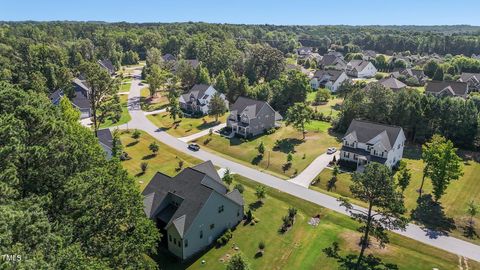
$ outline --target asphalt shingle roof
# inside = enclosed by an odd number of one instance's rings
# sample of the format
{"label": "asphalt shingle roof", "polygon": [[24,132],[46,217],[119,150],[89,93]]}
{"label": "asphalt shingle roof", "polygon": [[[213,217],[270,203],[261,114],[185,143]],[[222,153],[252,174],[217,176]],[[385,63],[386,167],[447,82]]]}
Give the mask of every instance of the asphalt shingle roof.
{"label": "asphalt shingle roof", "polygon": [[448,91],[451,95],[456,96],[466,96],[468,93],[468,84],[464,82],[444,81],[430,81],[432,82],[428,82],[425,88],[425,92],[427,93],[438,94],[443,91]]}
{"label": "asphalt shingle roof", "polygon": [[362,143],[366,143],[377,136],[381,134],[382,138],[381,137],[382,142],[389,151],[395,143],[402,129],[401,127],[381,124],[362,120],[353,120],[350,125],[345,135],[346,136],[352,133],[356,136],[358,142]]}
{"label": "asphalt shingle roof", "polygon": [[378,83],[379,83],[384,86],[393,90],[398,90],[407,87],[407,85],[393,77],[387,77],[379,80]]}

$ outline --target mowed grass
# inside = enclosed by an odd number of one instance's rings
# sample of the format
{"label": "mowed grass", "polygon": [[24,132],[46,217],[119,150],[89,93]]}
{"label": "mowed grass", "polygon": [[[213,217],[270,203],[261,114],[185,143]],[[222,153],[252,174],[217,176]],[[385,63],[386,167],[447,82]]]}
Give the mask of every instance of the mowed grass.
{"label": "mowed grass", "polygon": [[[239,138],[228,138],[216,135],[199,138],[196,142],[204,148],[217,152],[224,156],[254,167],[260,170],[264,170],[280,177],[285,178],[291,177],[295,172],[299,173],[304,169],[317,157],[325,152],[327,148],[333,146],[338,147],[339,143],[335,137],[329,134],[329,130],[330,124],[318,121],[312,121],[308,128],[310,130],[315,130],[307,132],[305,140],[302,139],[302,133],[289,126],[284,126],[275,131],[273,134],[267,134],[247,140]],[[258,147],[262,141],[265,147],[265,152],[263,158],[259,157]],[[287,155],[291,152],[293,156],[293,160],[290,167],[283,166],[287,163]]]}
{"label": "mowed grass", "polygon": [[[440,200],[441,205],[446,216],[454,220],[456,228],[451,233],[455,236],[475,243],[480,244],[480,238],[469,239],[463,236],[463,228],[466,224],[467,215],[466,211],[468,203],[473,200],[480,205],[480,163],[468,159],[464,164],[463,170],[464,174],[459,180],[451,182],[442,198]],[[405,205],[408,210],[407,215],[410,215],[411,211],[417,207],[418,190],[420,186],[422,177],[422,171],[424,167],[424,162],[420,159],[420,147],[409,147],[405,149],[403,161],[405,161],[412,174],[411,182],[405,192]],[[331,190],[330,194],[345,196],[350,197],[351,195],[349,188],[351,181],[351,174],[347,173],[341,173],[338,178],[335,189]],[[311,188],[326,193],[328,180],[331,179],[332,171],[327,169],[321,172],[319,176],[320,181]],[[424,194],[431,193],[432,189],[431,181],[427,178],[424,187]],[[480,216],[475,219],[477,226],[477,231],[480,235]],[[356,201],[354,202],[363,206],[366,204]]]}
{"label": "mowed grass", "polygon": [[[132,177],[133,175],[140,185],[141,191],[147,185],[156,172],[161,172],[171,176],[177,175],[178,171],[179,162],[181,159],[184,163],[183,168],[201,163],[201,161],[191,156],[175,150],[167,145],[160,142],[148,134],[142,131],[137,143],[131,136],[134,130],[128,131],[121,131],[120,139],[123,145],[123,149],[131,158],[130,160],[122,161],[122,165]],[[158,152],[154,157],[148,147],[154,141],[159,145],[159,150]],[[148,163],[148,167],[145,174],[141,174],[141,170],[140,165],[143,161]]]}
{"label": "mowed grass", "polygon": [[217,122],[215,121],[215,117],[209,116],[208,115],[198,118],[194,118],[186,117],[178,118],[174,122],[169,113],[159,113],[161,114],[148,115],[147,118],[158,127],[163,130],[172,135],[178,137],[182,137],[191,135],[199,132],[213,127],[217,125],[226,121],[228,114],[225,114],[221,117],[219,117]]}
{"label": "mowed grass", "polygon": [[[343,254],[350,253],[358,254],[358,248],[356,244],[360,237],[356,230],[358,224],[345,216],[322,208],[314,204],[273,189],[267,189],[267,195],[263,205],[258,208],[252,208],[254,217],[260,221],[253,226],[240,223],[234,231],[233,236],[229,243],[221,247],[212,247],[193,259],[180,264],[163,252],[155,258],[159,265],[160,269],[198,269],[221,270],[225,269],[228,258],[237,252],[233,248],[234,243],[248,260],[252,269],[338,269],[338,265],[334,259],[326,257],[322,250],[335,242],[339,243]],[[391,243],[387,245],[385,249],[373,248],[367,250],[367,254],[372,253],[380,257],[386,262],[397,264],[400,269],[419,270],[436,268],[441,269],[458,269],[458,257],[454,255],[395,234],[390,234]],[[240,183],[245,187],[244,196],[246,211],[250,204],[255,204],[256,200],[254,193],[256,183],[243,177],[236,175],[234,183]],[[293,228],[284,234],[277,232],[282,223],[282,217],[287,214],[288,208],[294,206],[298,211]],[[320,214],[320,224],[315,228],[307,223],[311,217]],[[265,241],[265,254],[261,257],[256,257],[259,241]],[[469,261],[469,269],[479,269],[479,263]]]}
{"label": "mowed grass", "polygon": [[308,93],[307,98],[307,102],[310,102],[312,109],[317,112],[322,113],[326,116],[328,115],[331,116],[337,116],[340,112],[340,108],[343,102],[343,99],[335,96],[327,102],[322,104],[314,104],[315,97],[317,92],[316,91]]}
{"label": "mowed grass", "polygon": [[158,91],[152,98],[150,95],[149,89],[150,88],[146,87],[141,89],[141,92],[140,103],[143,111],[153,111],[163,109],[168,105],[168,102],[167,93],[163,91]]}
{"label": "mowed grass", "polygon": [[108,119],[103,123],[100,126],[100,128],[105,128],[109,127],[122,125],[128,123],[131,119],[131,117],[128,111],[127,102],[128,104],[128,95],[120,95],[120,101],[122,109],[121,117],[120,118],[118,122],[113,122],[109,119]]}
{"label": "mowed grass", "polygon": [[129,82],[122,82],[120,85],[119,93],[120,92],[129,92],[130,90],[131,85],[131,81],[127,81]]}

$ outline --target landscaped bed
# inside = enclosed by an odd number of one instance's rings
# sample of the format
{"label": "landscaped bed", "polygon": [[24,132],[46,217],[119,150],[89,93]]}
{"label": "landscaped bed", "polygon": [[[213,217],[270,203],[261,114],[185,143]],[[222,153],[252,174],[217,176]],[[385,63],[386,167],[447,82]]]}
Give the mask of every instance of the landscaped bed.
{"label": "landscaped bed", "polygon": [[210,116],[196,117],[183,117],[178,119],[174,122],[169,113],[159,113],[161,114],[149,115],[146,117],[157,126],[173,136],[180,137],[188,136],[196,133],[213,127],[221,123],[225,122],[228,115],[226,114],[219,118],[217,123],[215,121],[215,117]]}
{"label": "landscaped bed", "polygon": [[[146,133],[142,132],[138,141],[132,138],[133,130],[128,131],[121,131],[120,139],[122,143],[124,151],[128,153],[130,160],[122,161],[122,166],[128,171],[130,175],[135,177],[140,186],[141,191],[148,183],[156,172],[160,172],[172,176],[176,175],[179,171],[179,161],[183,161],[183,167],[189,167],[201,163],[201,161],[197,159],[176,150],[154,139],[153,137]],[[152,155],[152,153],[149,149],[149,145],[155,141],[159,146],[159,150],[156,155]],[[142,175],[140,165],[143,162],[147,162],[148,166],[146,172]]]}
{"label": "landscaped bed", "polygon": [[[360,236],[356,231],[358,224],[345,216],[325,209],[311,203],[272,189],[267,189],[267,196],[263,205],[259,205],[254,194],[256,183],[243,177],[236,175],[233,185],[240,182],[244,187],[245,211],[252,207],[253,216],[259,221],[254,225],[240,223],[233,232],[233,238],[224,246],[213,247],[191,260],[181,263],[162,252],[154,258],[163,269],[196,269],[223,270],[229,258],[237,252],[241,251],[251,265],[251,269],[337,269],[338,266],[334,259],[327,258],[322,250],[336,241],[342,250],[357,253],[359,249],[357,243]],[[439,269],[458,269],[459,258],[454,255],[395,234],[390,234],[391,243],[386,245],[385,249],[374,247],[367,250],[367,254],[372,252],[380,257],[386,262],[397,264],[400,269],[419,270],[438,268]],[[298,209],[293,226],[284,234],[278,232],[282,225],[282,217],[288,213],[288,208],[293,206]],[[320,215],[320,221],[317,227],[308,224],[309,220],[316,215]],[[258,245],[261,240],[266,245],[262,256],[258,256]],[[470,269],[477,269],[480,265],[472,261],[468,261]],[[238,246],[238,251],[232,247]]]}
{"label": "landscaped bed", "polygon": [[[272,134],[267,134],[247,140],[240,138],[229,138],[216,135],[203,137],[195,141],[204,148],[215,151],[229,158],[235,159],[261,170],[266,170],[278,176],[285,178],[293,176],[295,172],[299,173],[312,162],[315,158],[324,153],[328,148],[333,146],[338,147],[339,144],[336,138],[330,134],[328,128],[331,126],[327,123],[318,121],[312,121],[311,125],[315,131],[311,131],[307,132],[305,140],[302,139],[302,133],[291,127],[282,127]],[[262,158],[259,155],[258,147],[262,141],[266,149]],[[290,166],[286,165],[288,153],[292,153],[293,159]]]}
{"label": "landscaped bed", "polygon": [[[450,227],[452,235],[457,237],[480,244],[480,239],[476,238],[472,239],[464,237],[462,228],[465,224],[467,217],[466,211],[468,203],[473,200],[480,203],[480,186],[479,181],[480,177],[480,163],[471,160],[467,160],[464,164],[464,175],[458,180],[452,182],[447,189],[445,194],[440,200],[445,216],[441,225],[446,228]],[[403,161],[407,162],[407,167],[411,170],[412,176],[410,184],[405,192],[405,205],[408,210],[406,215],[410,216],[411,211],[417,207],[418,190],[422,179],[423,162],[420,158],[420,147],[406,147],[404,153]],[[351,195],[349,188],[351,181],[351,174],[347,173],[340,173],[336,184],[336,188],[331,190],[329,193],[336,196],[340,195],[348,197]],[[323,192],[327,192],[328,182],[332,175],[332,170],[325,169],[319,176],[320,181],[310,188]],[[429,194],[432,190],[432,186],[430,180],[426,179],[424,189],[424,194]],[[476,217],[476,223],[480,225],[480,218]],[[360,202],[355,201],[356,204],[365,205]],[[439,218],[439,215],[435,215],[431,220],[435,218]],[[453,218],[453,222],[448,218]],[[455,227],[450,226],[455,224]]]}

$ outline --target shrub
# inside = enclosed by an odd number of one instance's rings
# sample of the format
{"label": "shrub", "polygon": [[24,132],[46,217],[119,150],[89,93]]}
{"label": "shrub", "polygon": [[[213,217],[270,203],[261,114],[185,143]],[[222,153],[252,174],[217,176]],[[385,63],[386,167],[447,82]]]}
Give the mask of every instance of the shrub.
{"label": "shrub", "polygon": [[225,231],[221,237],[216,240],[217,244],[221,246],[226,245],[233,236],[232,233],[233,232],[229,229]]}
{"label": "shrub", "polygon": [[258,247],[260,250],[264,250],[265,248],[265,244],[263,240],[261,240],[258,245]]}
{"label": "shrub", "polygon": [[241,184],[236,184],[234,187],[234,189],[237,189],[242,195],[244,191],[244,186]]}
{"label": "shrub", "polygon": [[137,140],[139,139],[141,134],[139,130],[135,129],[133,132],[131,137],[136,140]]}
{"label": "shrub", "polygon": [[379,73],[378,72],[375,76],[375,79],[379,80],[383,78],[384,78],[383,74]]}
{"label": "shrub", "polygon": [[146,162],[142,162],[140,165],[141,171],[143,175],[146,171],[148,167],[148,163]]}

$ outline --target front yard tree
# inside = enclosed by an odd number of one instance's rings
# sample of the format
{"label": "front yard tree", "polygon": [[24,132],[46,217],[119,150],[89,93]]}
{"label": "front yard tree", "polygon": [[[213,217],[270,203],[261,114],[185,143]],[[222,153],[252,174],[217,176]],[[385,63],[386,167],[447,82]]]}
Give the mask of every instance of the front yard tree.
{"label": "front yard tree", "polygon": [[62,115],[62,119],[70,123],[76,123],[80,117],[80,111],[74,108],[69,99],[65,96],[61,98],[59,106]]}
{"label": "front yard tree", "polygon": [[135,141],[139,141],[137,140],[139,139],[141,134],[139,130],[135,129],[132,134],[131,136],[134,140],[135,138]]}
{"label": "front yard tree", "polygon": [[409,184],[411,179],[411,175],[410,170],[406,167],[405,163],[402,163],[399,173],[398,172],[397,184],[400,188],[402,192],[403,193],[408,186]]}
{"label": "front yard tree", "polygon": [[184,60],[180,60],[178,63],[178,68],[177,66],[176,74],[179,78],[183,86],[183,87],[188,88],[192,87],[195,83],[197,76],[195,69],[188,62]]}
{"label": "front yard tree", "polygon": [[229,169],[227,168],[224,173],[223,178],[222,176],[223,183],[224,181],[226,185],[227,184],[228,189],[229,187],[233,181],[233,177]]}
{"label": "front yard tree", "polygon": [[246,258],[241,253],[237,253],[233,255],[227,265],[226,270],[249,270],[250,268],[249,264]]}
{"label": "front yard tree", "polygon": [[470,201],[467,207],[467,214],[469,215],[469,219],[467,223],[465,234],[466,236],[471,238],[477,235],[476,231],[475,230],[475,221],[474,219],[477,214],[478,214],[479,210],[480,210],[478,205],[472,200],[473,201]]}
{"label": "front yard tree", "polygon": [[88,96],[93,117],[93,125],[95,134],[97,137],[97,130],[99,129],[100,123],[97,118],[99,111],[100,107],[104,104],[110,102],[113,97],[116,93],[118,89],[118,84],[116,80],[112,79],[106,70],[102,68],[96,63],[89,62],[85,62],[78,68],[84,76],[87,84],[91,91]]}
{"label": "front yard tree", "polygon": [[322,88],[320,89],[318,89],[316,94],[315,97],[315,103],[318,104],[322,103],[327,102],[331,99],[331,93],[328,89]]}
{"label": "front yard tree", "polygon": [[209,112],[208,110],[209,115],[210,115],[215,117],[215,122],[219,122],[218,121],[219,116],[221,116],[226,113],[227,108],[224,100],[221,96],[221,94],[217,92],[212,97],[208,106]]}
{"label": "front yard tree", "polygon": [[197,69],[197,83],[200,84],[210,84],[211,82],[211,81],[208,69],[205,67],[199,66]]}
{"label": "front yard tree", "polygon": [[456,153],[456,148],[454,148],[453,143],[442,136],[436,134],[432,137],[433,138],[422,147],[422,158],[425,164],[421,185],[419,191],[421,197],[422,192],[425,179],[427,176],[431,179],[433,187],[433,192],[435,200],[438,201],[444,193],[449,184],[453,180],[458,180],[463,174],[462,169],[461,158]]}
{"label": "front yard tree", "polygon": [[263,156],[265,152],[265,147],[263,142],[262,140],[257,148],[258,151],[261,156]]}
{"label": "front yard tree", "polygon": [[152,155],[156,155],[156,154],[159,150],[159,146],[155,141],[153,142],[149,145],[149,150],[154,154]]}
{"label": "front yard tree", "polygon": [[158,65],[154,64],[149,68],[148,76],[147,74],[146,80],[149,85],[149,92],[151,97],[153,97],[162,85],[163,81],[162,75],[163,76],[161,68]]}
{"label": "front yard tree", "polygon": [[304,103],[295,103],[293,106],[288,109],[286,117],[286,124],[288,125],[292,125],[298,130],[302,132],[303,139],[305,139],[305,125],[311,122],[311,119],[313,114],[313,110],[308,106]]}
{"label": "front yard tree", "polygon": [[357,260],[355,269],[359,269],[363,259],[365,251],[369,244],[370,235],[376,238],[382,246],[389,241],[386,229],[405,229],[408,220],[402,216],[405,212],[405,210],[402,193],[396,190],[396,185],[389,168],[384,165],[373,162],[366,166],[364,173],[354,173],[352,179],[353,184],[349,187],[353,197],[367,204],[367,210],[359,209],[353,207],[346,198],[340,197],[341,205],[346,207],[350,213],[352,218],[363,225],[358,229],[363,235],[360,241],[361,250]]}
{"label": "front yard tree", "polygon": [[263,201],[266,197],[266,187],[262,185],[257,185],[256,187],[255,194],[259,202],[263,202]]}
{"label": "front yard tree", "polygon": [[173,120],[175,122],[177,118],[181,116],[181,111],[178,99],[179,98],[179,94],[175,89],[171,89],[169,90],[168,99],[168,106],[167,108],[170,114],[170,116]]}

